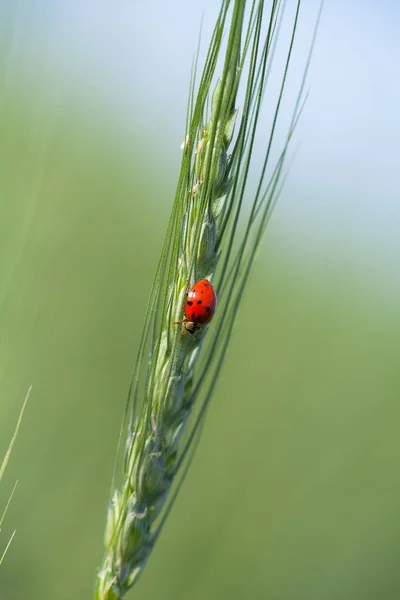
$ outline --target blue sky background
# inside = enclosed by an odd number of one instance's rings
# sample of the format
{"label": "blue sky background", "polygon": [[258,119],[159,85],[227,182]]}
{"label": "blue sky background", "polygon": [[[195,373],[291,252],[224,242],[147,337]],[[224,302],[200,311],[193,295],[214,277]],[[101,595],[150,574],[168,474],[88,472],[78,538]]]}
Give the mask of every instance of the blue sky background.
{"label": "blue sky background", "polygon": [[[271,222],[267,243],[277,244],[291,257],[304,257],[303,267],[339,270],[345,267],[374,293],[388,297],[399,294],[400,155],[398,145],[400,134],[400,85],[398,75],[400,6],[394,1],[377,2],[328,0],[325,5],[309,77],[310,95],[297,132],[294,148],[300,144],[285,190]],[[47,110],[54,121],[63,107],[75,107],[89,124],[100,117],[105,128],[119,133],[133,162],[137,161],[137,138],[143,137],[172,194],[177,176],[191,62],[197,41],[200,21],[203,17],[203,52],[210,36],[217,12],[217,3],[207,0],[200,3],[177,0],[172,2],[42,1],[32,3],[20,2],[1,8],[6,53],[7,72],[11,78],[20,77],[34,108]],[[303,3],[297,47],[283,117],[289,118],[319,4],[313,0]],[[291,0],[288,4],[288,14],[295,5]],[[169,207],[170,196],[161,200]],[[260,154],[254,157],[255,164],[262,158]],[[51,122],[49,118],[48,134],[51,138]]]}

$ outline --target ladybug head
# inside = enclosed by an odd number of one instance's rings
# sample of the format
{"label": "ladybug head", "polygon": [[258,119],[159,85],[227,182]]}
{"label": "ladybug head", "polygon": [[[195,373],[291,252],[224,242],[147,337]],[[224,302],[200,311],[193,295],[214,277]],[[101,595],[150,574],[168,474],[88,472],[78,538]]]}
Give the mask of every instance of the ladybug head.
{"label": "ladybug head", "polygon": [[184,323],[184,326],[187,332],[194,334],[204,326],[202,323],[195,322],[191,321],[188,321]]}

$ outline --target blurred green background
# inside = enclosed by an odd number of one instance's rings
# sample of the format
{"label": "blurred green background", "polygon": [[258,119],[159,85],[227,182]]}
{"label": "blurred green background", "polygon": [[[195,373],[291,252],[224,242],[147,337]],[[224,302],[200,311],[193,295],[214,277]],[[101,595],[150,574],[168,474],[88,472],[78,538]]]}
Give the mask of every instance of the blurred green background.
{"label": "blurred green background", "polygon": [[[130,596],[139,599],[202,599],[353,600],[398,599],[400,586],[399,377],[400,323],[398,171],[393,153],[400,128],[396,105],[399,84],[388,80],[377,98],[374,84],[397,58],[390,25],[399,12],[397,4],[387,1],[377,17],[371,4],[356,29],[357,3],[339,18],[345,3],[327,5],[311,74],[312,92],[300,129],[302,143],[284,194],[273,217],[239,315],[232,342],[193,466],[140,582]],[[160,13],[155,24],[152,5],[47,1],[1,5],[0,174],[0,452],[4,454],[29,384],[34,388],[0,493],[0,507],[4,507],[16,478],[20,480],[0,537],[2,549],[15,527],[18,532],[0,570],[0,600],[62,600],[91,598],[95,570],[101,559],[105,513],[119,428],[147,301],[178,174],[187,88],[194,34],[185,22],[190,20],[197,35],[200,12],[206,7],[204,40],[217,11],[210,3],[182,12],[182,2],[156,6]],[[330,43],[339,24],[347,62],[333,61]],[[361,72],[354,65],[370,56],[369,68]],[[310,28],[313,6],[303,22]],[[376,45],[370,49],[373,25]]]}

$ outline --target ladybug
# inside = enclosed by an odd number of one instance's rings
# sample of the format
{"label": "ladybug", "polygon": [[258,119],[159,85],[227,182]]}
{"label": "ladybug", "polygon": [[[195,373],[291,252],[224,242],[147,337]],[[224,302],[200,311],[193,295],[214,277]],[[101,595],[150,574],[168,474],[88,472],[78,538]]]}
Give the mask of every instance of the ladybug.
{"label": "ladybug", "polygon": [[193,286],[187,294],[187,299],[184,308],[185,319],[173,324],[183,323],[186,331],[192,334],[199,330],[211,321],[214,315],[217,305],[217,295],[211,283],[206,279],[201,279]]}

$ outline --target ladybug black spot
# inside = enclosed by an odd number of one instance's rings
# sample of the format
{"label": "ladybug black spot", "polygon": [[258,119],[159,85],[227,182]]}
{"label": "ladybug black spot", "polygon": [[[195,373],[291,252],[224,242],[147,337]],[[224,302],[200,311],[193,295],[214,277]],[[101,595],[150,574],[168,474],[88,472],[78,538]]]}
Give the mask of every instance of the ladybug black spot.
{"label": "ladybug black spot", "polygon": [[199,304],[202,304],[202,300],[199,300],[198,299],[197,304],[201,305]]}
{"label": "ladybug black spot", "polygon": [[187,304],[190,306],[192,306],[193,302],[189,300],[188,299]]}
{"label": "ladybug black spot", "polygon": [[206,308],[207,313],[208,312],[210,312],[210,308],[208,305]]}
{"label": "ladybug black spot", "polygon": [[195,318],[195,313],[192,313],[191,317],[194,318]]}

